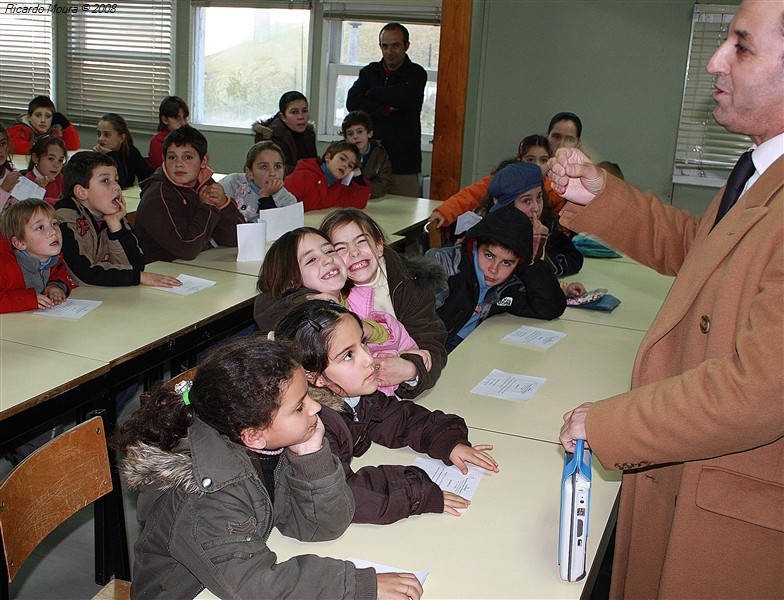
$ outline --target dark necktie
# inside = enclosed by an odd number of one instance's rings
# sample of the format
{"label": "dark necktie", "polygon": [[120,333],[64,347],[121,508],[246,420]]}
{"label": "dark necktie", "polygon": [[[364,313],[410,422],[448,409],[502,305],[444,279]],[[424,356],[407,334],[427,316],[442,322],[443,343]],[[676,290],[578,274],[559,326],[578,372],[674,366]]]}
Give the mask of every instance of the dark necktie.
{"label": "dark necktie", "polygon": [[727,181],[725,190],[719,208],[714,226],[721,220],[737,201],[741,194],[744,188],[746,183],[755,171],[755,167],[751,158],[752,153],[750,150],[743,153],[738,160]]}

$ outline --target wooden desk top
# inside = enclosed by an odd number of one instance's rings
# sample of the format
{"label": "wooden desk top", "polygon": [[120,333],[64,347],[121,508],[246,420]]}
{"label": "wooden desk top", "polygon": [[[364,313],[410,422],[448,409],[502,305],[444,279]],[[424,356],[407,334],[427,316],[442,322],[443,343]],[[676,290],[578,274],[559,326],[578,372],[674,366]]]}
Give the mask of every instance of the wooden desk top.
{"label": "wooden desk top", "polygon": [[107,363],[74,355],[64,355],[60,353],[24,344],[0,339],[0,419],[8,417],[75,387],[85,380],[96,377],[107,371],[109,367]]}
{"label": "wooden desk top", "polygon": [[[594,401],[628,391],[634,359],[644,334],[637,330],[604,327],[566,320],[543,321],[502,314],[487,319],[462,343],[451,353],[437,385],[420,396],[417,402],[432,410],[436,409],[461,415],[470,427],[556,443],[565,412],[586,401]],[[477,395],[469,391],[494,369],[509,373],[542,377],[548,379],[528,402],[517,402]],[[566,337],[547,350],[509,344],[500,340],[506,335],[524,325],[567,333]]]}
{"label": "wooden desk top", "polygon": [[[424,586],[424,598],[579,598],[586,580],[571,583],[560,580],[557,564],[557,548],[563,451],[558,445],[487,432],[471,431],[471,439],[494,445],[493,455],[499,463],[501,473],[484,475],[469,507],[459,518],[436,513],[417,516],[384,526],[353,524],[338,540],[327,542],[300,542],[283,536],[275,529],[267,543],[281,561],[306,553],[341,559],[354,557],[411,571],[431,569]],[[588,547],[588,567],[592,562],[619,488],[620,473],[605,472],[594,460]],[[411,464],[417,454],[408,448],[393,450],[374,444],[366,454],[353,462],[355,469],[368,464]],[[209,591],[203,591],[197,599],[215,598]]]}
{"label": "wooden desk top", "polygon": [[582,270],[575,275],[565,278],[568,281],[581,281],[587,289],[608,288],[608,293],[621,300],[621,304],[611,313],[568,307],[560,319],[646,331],[648,331],[675,278],[662,275],[649,268],[630,260],[586,258]]}
{"label": "wooden desk top", "polygon": [[103,304],[79,320],[49,318],[28,313],[0,314],[0,339],[109,363],[131,357],[182,333],[190,331],[219,317],[238,306],[252,304],[256,294],[254,278],[231,273],[172,263],[156,262],[147,266],[147,271],[175,276],[181,273],[216,281],[216,285],[188,296],[181,296],[143,286],[115,287],[78,287],[72,293],[72,298],[100,300]]}

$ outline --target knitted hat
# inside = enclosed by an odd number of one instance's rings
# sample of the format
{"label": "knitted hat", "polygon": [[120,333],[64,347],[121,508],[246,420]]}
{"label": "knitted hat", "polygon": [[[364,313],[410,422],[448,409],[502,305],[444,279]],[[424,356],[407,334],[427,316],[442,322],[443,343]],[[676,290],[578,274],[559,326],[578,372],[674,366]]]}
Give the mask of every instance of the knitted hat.
{"label": "knitted hat", "polygon": [[490,208],[490,212],[494,212],[502,207],[511,203],[522,194],[532,189],[543,185],[542,172],[536,164],[529,162],[516,162],[505,167],[496,173],[493,177],[488,188],[488,193],[496,200],[496,204]]}
{"label": "knitted hat", "polygon": [[530,261],[533,250],[533,227],[530,219],[513,205],[508,204],[496,211],[488,214],[478,223],[469,229],[465,234],[466,239],[471,238],[483,238],[503,246],[511,250],[526,264]]}

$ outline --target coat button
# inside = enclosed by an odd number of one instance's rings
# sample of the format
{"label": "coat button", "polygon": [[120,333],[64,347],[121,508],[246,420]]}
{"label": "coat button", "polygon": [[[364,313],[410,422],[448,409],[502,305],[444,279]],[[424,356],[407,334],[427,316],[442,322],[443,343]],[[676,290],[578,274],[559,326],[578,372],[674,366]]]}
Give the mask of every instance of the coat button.
{"label": "coat button", "polygon": [[702,333],[707,334],[710,330],[711,323],[710,319],[707,315],[703,315],[700,320],[700,328],[702,332]]}
{"label": "coat button", "polygon": [[212,482],[211,478],[207,477],[206,477],[202,479],[201,483],[204,488],[209,488],[212,486]]}

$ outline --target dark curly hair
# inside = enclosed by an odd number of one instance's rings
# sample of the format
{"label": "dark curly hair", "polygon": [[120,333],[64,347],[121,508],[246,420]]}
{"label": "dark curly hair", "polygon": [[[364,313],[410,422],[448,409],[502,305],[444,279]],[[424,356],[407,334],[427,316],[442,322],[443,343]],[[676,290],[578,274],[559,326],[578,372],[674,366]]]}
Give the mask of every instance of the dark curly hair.
{"label": "dark curly hair", "polygon": [[246,428],[265,427],[271,423],[295,371],[300,365],[297,353],[292,344],[269,340],[258,333],[224,344],[213,351],[199,367],[188,396],[190,405],[184,405],[183,396],[169,386],[159,385],[134,414],[120,426],[113,440],[113,446],[121,450],[141,441],[170,452],[184,436],[196,415],[207,424],[236,443],[241,443],[240,433]]}

